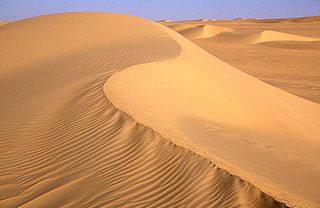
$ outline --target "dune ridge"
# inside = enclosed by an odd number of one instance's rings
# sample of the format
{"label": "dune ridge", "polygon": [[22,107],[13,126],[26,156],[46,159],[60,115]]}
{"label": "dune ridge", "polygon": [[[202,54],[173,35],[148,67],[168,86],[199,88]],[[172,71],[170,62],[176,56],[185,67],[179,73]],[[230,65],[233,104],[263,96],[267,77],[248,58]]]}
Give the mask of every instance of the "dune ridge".
{"label": "dune ridge", "polygon": [[0,26],[1,26],[7,23],[6,21],[0,21]]}
{"label": "dune ridge", "polygon": [[[208,25],[199,25],[201,26],[196,26],[189,28],[181,30],[179,30],[179,33],[188,38],[198,39],[209,38],[213,37],[221,33],[227,32],[231,32],[234,30],[230,28],[216,26]],[[177,29],[176,27],[175,29]]]}
{"label": "dune ridge", "polygon": [[270,19],[252,18],[241,18],[241,17],[233,19],[234,21],[247,22],[267,23],[304,23],[315,22],[319,22],[320,20],[320,16],[308,16],[304,17],[288,18],[274,18]]}
{"label": "dune ridge", "polygon": [[1,59],[0,84],[2,100],[0,104],[0,207],[85,207],[89,206],[106,207],[184,207],[188,206],[207,207],[285,207],[285,205],[276,201],[249,183],[219,168],[207,159],[179,146],[164,138],[150,128],[137,123],[133,118],[114,107],[105,96],[104,89],[107,80],[121,70],[137,64],[174,59],[181,53],[181,46],[169,34],[163,26],[139,18],[108,13],[67,13],[33,18],[7,24],[0,28]]}
{"label": "dune ridge", "polygon": [[269,42],[272,41],[320,41],[320,39],[307,37],[303,36],[296,35],[279,32],[266,30],[262,32],[260,37],[255,43]]}
{"label": "dune ridge", "polygon": [[[70,112],[52,118],[48,121],[39,118],[29,127],[43,125],[37,134],[32,136],[36,141],[22,145],[22,155],[7,150],[7,158],[2,164],[1,174],[5,175],[1,183],[1,207],[57,207],[64,206],[73,207],[102,206],[167,207],[183,207],[187,206],[208,207],[232,207],[241,205],[247,207],[285,207],[250,184],[222,170],[206,159],[192,152],[177,146],[150,129],[139,124],[127,115],[114,108],[106,98],[101,88],[110,74],[100,78],[96,79],[85,84],[83,90],[79,89],[79,94],[74,95],[61,107],[60,112]],[[29,137],[23,137],[29,142]]]}
{"label": "dune ridge", "polygon": [[[318,17],[291,18],[290,22],[286,21],[278,21],[278,19],[269,19],[275,22],[271,24],[257,21],[242,21],[218,20],[214,22],[206,23],[214,26],[225,27],[235,30],[232,32],[224,32],[210,38],[199,39],[195,38],[188,38],[193,42],[213,55],[243,71],[259,79],[285,91],[320,104],[320,78],[319,74],[320,66],[319,62],[320,58],[320,35],[318,31],[320,30],[320,22],[315,20],[320,17]],[[195,22],[183,21],[163,24],[179,33],[183,29],[204,25],[201,21]],[[272,37],[269,41],[257,43],[264,31],[277,32],[284,38],[289,38],[288,35],[295,35],[302,36],[295,40],[282,39],[277,41],[277,36]],[[306,38],[318,39],[313,41],[302,41]],[[300,21],[304,19],[311,21]]]}
{"label": "dune ridge", "polygon": [[301,23],[316,22],[320,22],[320,16],[306,16],[308,17],[292,18],[283,18],[267,19],[263,19],[259,20],[259,22],[266,23],[277,23],[286,22]]}
{"label": "dune ridge", "polygon": [[279,42],[290,41],[302,42],[315,41],[320,41],[320,39],[303,36],[274,31],[270,30],[266,30],[257,32],[249,32],[245,31],[235,30],[231,28],[209,25],[198,25],[183,24],[179,25],[168,26],[172,29],[178,32],[185,37],[192,39],[199,39],[210,38],[216,42],[221,42],[241,44],[245,43],[246,44],[255,44],[275,41]]}
{"label": "dune ridge", "polygon": [[193,151],[213,161],[220,167],[235,175],[237,175],[261,189],[262,191],[291,206],[306,207],[319,207],[319,181],[320,171],[318,166],[320,145],[319,134],[320,108],[318,104],[302,99],[258,80],[214,57],[171,30],[166,31],[182,46],[181,54],[176,58],[171,60],[138,65],[130,67],[114,75],[107,80],[105,87],[105,91],[109,99],[116,107],[130,115],[140,123],[150,127],[175,143]]}
{"label": "dune ridge", "polygon": [[200,19],[198,24],[192,24],[188,22],[178,24],[174,23],[167,26],[170,28],[191,40],[204,39],[210,39],[215,42],[219,43],[223,42],[227,43],[242,44],[256,44],[270,42],[283,42],[294,41],[299,42],[320,41],[320,39],[316,38],[299,35],[292,34],[270,30],[254,31],[245,31],[233,28],[201,23],[202,22]]}

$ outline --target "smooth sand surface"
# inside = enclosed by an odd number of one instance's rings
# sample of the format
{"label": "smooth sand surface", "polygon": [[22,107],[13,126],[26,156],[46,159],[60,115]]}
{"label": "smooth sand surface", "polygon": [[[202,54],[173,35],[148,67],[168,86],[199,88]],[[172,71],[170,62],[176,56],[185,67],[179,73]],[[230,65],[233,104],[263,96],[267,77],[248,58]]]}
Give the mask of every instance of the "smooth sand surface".
{"label": "smooth sand surface", "polygon": [[5,24],[9,22],[5,21],[0,21],[0,26],[4,25]]}
{"label": "smooth sand surface", "polygon": [[221,33],[228,32],[233,32],[233,30],[229,28],[216,26],[208,25],[203,25],[188,27],[184,29],[177,30],[179,25],[175,26],[177,27],[172,26],[171,28],[178,32],[184,36],[188,38],[195,39],[210,38],[215,36]]}
{"label": "smooth sand surface", "polygon": [[[320,104],[320,16],[312,16],[314,17],[290,18],[269,19],[241,18],[233,21],[223,20],[211,21],[204,23],[201,21],[187,21],[164,23],[167,26],[183,35],[215,56],[249,74],[281,89]],[[208,38],[198,38],[192,35],[184,34],[181,28],[196,29],[204,25],[209,26],[227,28],[232,31],[220,33],[219,29],[216,30],[217,34]]]}
{"label": "smooth sand surface", "polygon": [[300,98],[270,85],[242,72],[208,53],[172,31],[167,31],[178,43],[182,48],[179,56],[170,60],[153,62],[130,67],[110,77],[105,85],[105,91],[107,96],[116,107],[129,114],[139,122],[154,129],[166,138],[170,138],[173,142],[215,162],[218,166],[236,175],[260,188],[264,192],[291,206],[312,207],[319,207],[320,183],[320,108],[319,104]]}
{"label": "smooth sand surface", "polygon": [[[302,161],[300,156],[311,143],[316,143],[318,106],[304,100],[295,98],[250,77],[212,56],[171,30],[157,23],[135,17],[106,13],[68,13],[31,18],[6,24],[0,27],[0,96],[0,207],[262,207],[286,207],[274,199],[295,204],[313,205],[318,202],[309,191],[317,185],[315,158],[310,159],[318,145],[305,152],[305,157]],[[292,180],[300,176],[301,181],[289,183],[290,176],[284,184],[289,185],[288,190],[275,192],[273,188],[278,187],[278,175],[270,174],[282,161],[286,164],[275,172],[286,173],[282,169],[297,164]],[[255,127],[252,123],[261,124],[250,141],[245,133],[242,140],[250,144],[247,149],[238,138],[240,129],[229,124],[241,125],[244,116],[251,116],[242,126]],[[302,139],[301,148],[295,158],[283,143],[298,130],[302,131],[293,140],[292,147],[296,148],[297,140]],[[248,151],[247,158],[257,153],[257,160],[253,166],[245,166],[251,160],[244,157],[244,153],[238,154],[243,160],[243,164],[235,166],[234,151]],[[215,157],[226,167],[237,167],[239,176],[233,175],[216,165]],[[282,140],[276,145],[277,127],[279,123],[284,127]],[[162,137],[182,130],[187,136],[167,138]],[[285,116],[290,116],[296,124],[291,132]],[[270,111],[270,116],[278,116],[272,125],[273,120],[261,121]],[[252,99],[251,104],[245,96],[258,95],[264,100]],[[203,154],[199,150],[205,146],[210,154]],[[265,153],[267,143],[271,146],[271,153]],[[247,178],[256,183],[259,187],[243,180]],[[305,188],[299,186],[308,176]],[[165,131],[154,123],[169,127]],[[223,118],[228,123],[216,125]],[[302,195],[294,191],[299,188],[303,191]],[[272,195],[260,191],[259,186]],[[258,110],[257,119],[251,118]],[[258,89],[250,91],[248,85]],[[223,133],[226,128],[230,129],[229,133]],[[262,158],[263,155],[277,158]],[[271,180],[270,187],[264,186]],[[137,112],[137,104],[142,110]],[[267,177],[262,177],[261,173],[266,173]],[[242,90],[249,90],[241,95]],[[310,130],[314,131],[312,139]],[[212,120],[213,115],[219,116]],[[234,80],[237,75],[240,80]]]}

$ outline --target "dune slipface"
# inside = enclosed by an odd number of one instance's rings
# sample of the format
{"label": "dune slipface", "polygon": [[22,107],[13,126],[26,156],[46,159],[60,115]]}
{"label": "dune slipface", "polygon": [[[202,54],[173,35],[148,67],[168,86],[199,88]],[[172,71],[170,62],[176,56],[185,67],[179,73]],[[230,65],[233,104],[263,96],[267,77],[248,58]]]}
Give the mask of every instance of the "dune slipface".
{"label": "dune slipface", "polygon": [[[104,86],[119,87],[116,83],[109,85],[104,83],[120,70],[136,65],[161,62],[178,59],[186,50],[177,36],[161,25],[135,17],[106,13],[68,13],[33,18],[7,24],[0,27],[0,90],[1,100],[0,109],[0,207],[168,207],[285,207],[285,205],[274,200],[274,198],[262,192],[253,185],[219,168],[208,158],[198,155],[190,149],[178,146],[169,138],[165,138],[151,128],[138,123],[134,118],[113,106],[104,92]],[[136,101],[119,91],[119,98],[129,108],[135,109]],[[144,78],[147,84],[153,80],[147,77],[142,78],[138,73],[133,75],[139,80]],[[117,89],[111,89],[112,93],[111,97],[115,99]],[[146,96],[142,101],[148,104]],[[114,100],[115,104],[119,105],[118,101]],[[142,117],[146,111],[141,111]],[[165,121],[159,117],[159,122]]]}
{"label": "dune slipface", "polygon": [[319,207],[320,201],[320,171],[319,167],[320,155],[320,108],[318,104],[298,97],[276,88],[240,71],[208,53],[202,49],[171,30],[167,32],[178,42],[182,49],[178,57],[168,60],[132,66],[114,75],[107,80],[105,87],[105,91],[109,99],[116,107],[132,116],[139,122],[150,127],[175,143],[213,161],[220,167],[242,178],[259,188],[266,193],[291,206],[310,207]]}

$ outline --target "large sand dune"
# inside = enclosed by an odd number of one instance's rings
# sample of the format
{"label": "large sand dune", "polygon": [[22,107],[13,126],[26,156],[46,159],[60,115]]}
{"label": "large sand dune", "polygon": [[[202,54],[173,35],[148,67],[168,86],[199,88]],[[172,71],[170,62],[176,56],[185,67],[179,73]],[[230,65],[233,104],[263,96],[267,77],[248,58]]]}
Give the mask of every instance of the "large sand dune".
{"label": "large sand dune", "polygon": [[133,66],[114,75],[106,82],[105,89],[107,96],[115,106],[133,116],[139,122],[150,127],[159,132],[165,137],[180,145],[216,162],[218,166],[249,181],[267,193],[290,205],[309,207],[315,207],[319,205],[320,170],[318,165],[320,160],[320,109],[319,105],[292,95],[269,85],[242,72],[209,54],[171,31],[171,36],[177,41],[182,48],[181,54],[176,59]]}
{"label": "large sand dune", "polygon": [[[244,108],[248,99],[241,100],[245,95],[232,95],[234,88],[246,90],[248,85],[263,91],[264,99],[277,99],[268,102],[286,110],[272,127],[282,121],[287,124],[284,116],[292,116],[301,131],[299,135],[305,135],[304,147],[319,141],[310,137],[310,129],[314,130],[313,135],[319,135],[316,130],[318,123],[312,123],[318,116],[318,106],[289,96],[241,73],[198,48],[192,43],[161,25],[135,17],[105,13],[70,13],[32,18],[7,24],[0,27],[0,90],[0,207],[208,207],[285,207],[273,198],[293,204],[313,205],[317,202],[308,191],[318,184],[312,176],[315,170],[313,162],[316,158],[309,161],[308,171],[297,172],[295,176],[301,176],[301,182],[310,174],[305,193],[297,195],[292,188],[282,192],[273,192],[274,184],[270,182],[270,187],[262,186],[266,181],[252,180],[274,196],[262,193],[258,187],[242,179],[262,178],[260,169],[248,171],[247,167],[236,176],[216,166],[214,157],[196,154],[193,150],[203,147],[206,138],[198,136],[211,133],[218,127],[203,126],[201,122],[194,126],[194,117],[210,109],[221,113],[217,118],[237,119],[258,109],[260,104],[251,111]],[[183,128],[186,135],[195,135],[192,141],[183,137],[176,143],[174,138],[165,138],[158,133],[154,122],[172,124],[175,114],[167,121],[169,107],[179,113],[189,109],[191,113],[183,114],[168,130]],[[186,77],[194,75],[207,76],[216,86],[227,87],[222,90],[209,88],[205,89],[198,82],[200,77]],[[190,103],[188,95],[180,110],[181,99],[190,89],[194,89],[190,95],[195,103],[208,94],[208,100],[202,100],[202,104],[206,103],[207,107],[198,111],[201,105]],[[278,152],[291,159],[283,143],[276,147],[272,147],[271,156]],[[175,79],[177,89],[174,93],[187,90],[175,99],[167,89]],[[302,165],[318,146],[314,146],[301,162],[299,157],[305,149],[300,150],[296,160],[298,165]],[[277,167],[267,159],[256,164],[271,170]],[[266,138],[254,137],[250,142],[264,148]],[[137,123],[150,114],[154,120],[147,126]],[[156,96],[133,94],[145,86],[147,91]],[[194,65],[194,58],[199,58],[204,66],[211,68],[211,72],[202,69],[202,65]],[[213,98],[211,92],[224,92],[221,99]],[[234,166],[232,158],[225,158],[224,166]],[[230,111],[229,107],[223,110],[225,105],[239,106],[239,110]],[[136,111],[137,102],[143,102],[142,111]],[[222,138],[212,134],[211,140],[219,142]],[[128,79],[121,88],[118,84],[118,80]],[[123,88],[141,82],[135,89]],[[221,143],[215,147],[208,146],[209,150],[222,148]],[[265,133],[260,126],[257,130],[259,136]],[[306,112],[314,113],[313,117],[304,117]],[[239,74],[240,81],[230,83]],[[195,55],[192,60],[185,60],[186,56]],[[146,74],[144,68],[155,67]],[[281,105],[286,99],[291,106]],[[250,82],[240,87],[246,78]],[[127,78],[126,73],[133,73],[131,78]],[[271,115],[279,110],[270,109]],[[294,139],[293,148],[298,141]],[[156,103],[159,109],[153,108]],[[224,155],[216,154],[217,158]],[[208,120],[208,125],[214,120]],[[194,49],[194,54],[189,54]]]}

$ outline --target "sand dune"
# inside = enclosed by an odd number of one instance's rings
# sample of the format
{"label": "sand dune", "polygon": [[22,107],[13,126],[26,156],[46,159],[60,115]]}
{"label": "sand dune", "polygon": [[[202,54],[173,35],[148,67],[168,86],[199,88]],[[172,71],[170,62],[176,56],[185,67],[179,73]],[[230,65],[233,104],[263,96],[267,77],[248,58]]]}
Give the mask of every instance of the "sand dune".
{"label": "sand dune", "polygon": [[193,24],[175,24],[168,26],[168,27],[178,32],[188,29],[195,27],[195,25]]}
{"label": "sand dune", "polygon": [[[243,71],[266,82],[286,91],[317,103],[320,103],[320,78],[319,74],[320,66],[320,36],[319,32],[320,28],[320,22],[316,20],[320,17],[307,17],[303,18],[289,18],[285,21],[276,19],[272,19],[276,24],[263,23],[265,19],[245,21],[239,21],[219,20],[205,24],[213,26],[228,28],[234,31],[229,32],[222,32],[210,38],[199,39],[188,36],[189,39],[215,56]],[[180,28],[187,26],[185,29],[203,25],[202,21],[194,22],[184,21],[186,22],[173,22],[165,25],[182,34]]]}
{"label": "sand dune", "polygon": [[252,18],[241,18],[241,17],[233,19],[233,20],[237,21],[248,22],[265,23],[301,23],[320,22],[320,16],[306,16],[308,17],[290,18],[274,18],[270,19]]}
{"label": "sand dune", "polygon": [[9,22],[5,21],[0,21],[0,26],[4,25],[5,24]]}
{"label": "sand dune", "polygon": [[[226,32],[232,32],[233,30],[229,28],[215,26],[209,25],[202,25],[198,26],[194,26],[190,28],[182,29],[184,30],[179,30],[179,33],[188,38],[195,39],[210,38],[215,36],[221,33]],[[177,28],[177,27],[178,26],[174,27]]]}
{"label": "sand dune", "polygon": [[211,39],[214,42],[224,43],[231,44],[229,43],[236,44],[253,44],[257,42],[261,37],[261,33],[259,32],[248,32],[238,31],[234,31],[232,32],[224,32],[219,34],[215,36]]}
{"label": "sand dune", "polygon": [[315,207],[319,205],[320,170],[318,165],[320,160],[320,109],[319,105],[292,95],[269,85],[242,72],[209,54],[172,31],[168,31],[182,48],[181,53],[176,59],[139,65],[130,67],[110,77],[105,86],[105,92],[112,103],[118,108],[132,116],[139,122],[154,129],[165,137],[180,145],[216,162],[218,166],[252,183],[265,192],[292,206]]}
{"label": "sand dune", "polygon": [[[320,41],[320,39],[316,38],[299,35],[291,34],[288,33],[269,30],[255,31],[245,31],[228,27],[224,27],[207,24],[200,24],[181,23],[179,24],[174,24],[168,25],[168,27],[178,32],[182,35],[192,40],[193,39],[212,38],[212,41],[236,44],[253,44],[266,42],[277,41]],[[242,18],[238,18],[234,20],[245,20]],[[202,22],[204,20],[197,20],[198,22]]]}
{"label": "sand dune", "polygon": [[303,36],[295,35],[279,32],[266,30],[262,32],[260,37],[255,43],[267,42],[272,41],[320,41],[320,39],[312,38]]}
{"label": "sand dune", "polygon": [[167,23],[169,23],[173,21],[171,20],[161,20],[158,22]]}
{"label": "sand dune", "polygon": [[320,16],[310,16],[306,17],[296,18],[291,18],[291,22],[320,22]]}
{"label": "sand dune", "polygon": [[[114,107],[104,92],[104,87],[109,86],[118,87],[117,83],[109,85],[106,81],[117,75],[119,70],[131,71],[130,66],[148,66],[153,63],[157,65],[156,70],[168,61],[173,61],[172,72],[177,73],[175,67],[179,67],[178,61],[195,46],[165,27],[153,22],[134,17],[107,13],[69,13],[32,18],[7,24],[0,28],[1,59],[0,66],[0,94],[2,98],[0,105],[0,207],[173,207],[281,207],[285,206],[262,192],[253,185],[219,168],[209,158],[198,155],[189,149],[178,146],[171,138],[166,139],[150,127],[141,125],[131,116]],[[135,110],[136,100],[128,97],[120,97],[123,93],[119,92],[118,97],[122,103]],[[216,59],[210,55],[204,54],[212,68],[226,67],[222,61],[216,65]],[[137,80],[147,79],[140,84],[151,82],[153,78],[141,77],[134,76]],[[195,58],[203,53],[196,48]],[[177,82],[181,81],[180,74],[170,74],[166,76],[178,75]],[[311,110],[303,102],[304,111]],[[167,99],[169,94],[156,99]],[[273,196],[280,200],[285,196]],[[162,123],[164,118],[155,118]],[[144,110],[141,116],[148,115]],[[147,96],[140,101],[146,101]],[[186,69],[187,76],[190,69]],[[228,82],[223,79],[219,82]]]}
{"label": "sand dune", "polygon": [[229,43],[232,42],[238,44],[254,44],[266,42],[277,41],[320,41],[320,39],[303,36],[268,30],[265,30],[261,32],[244,31],[238,30],[234,30],[231,28],[223,27],[208,25],[202,25],[196,26],[187,24],[185,25],[178,25],[170,26],[171,29],[173,29],[189,39],[213,38],[212,41],[221,42],[225,42]]}
{"label": "sand dune", "polygon": [[320,49],[320,41],[315,42],[305,41],[268,41],[270,42],[266,42],[260,43],[261,45],[276,48],[281,48],[286,49],[299,50],[303,51],[308,50],[316,51]]}
{"label": "sand dune", "polygon": [[307,16],[309,17],[292,18],[283,18],[267,19],[263,19],[259,20],[259,22],[264,23],[281,23],[285,22],[286,23],[290,22],[297,23],[301,23],[316,22],[320,22],[320,16]]}
{"label": "sand dune", "polygon": [[255,18],[245,18],[237,17],[239,18],[235,18],[232,20],[237,21],[255,21],[259,19]]}

